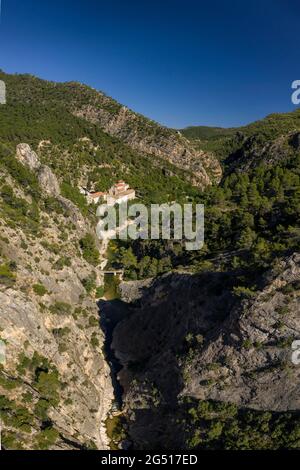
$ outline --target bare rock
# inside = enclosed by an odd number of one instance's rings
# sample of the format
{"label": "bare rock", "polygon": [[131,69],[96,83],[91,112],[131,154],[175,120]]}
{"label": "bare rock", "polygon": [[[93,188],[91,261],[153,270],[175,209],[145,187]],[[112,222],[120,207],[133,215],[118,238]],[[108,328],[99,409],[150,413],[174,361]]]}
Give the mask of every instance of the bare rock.
{"label": "bare rock", "polygon": [[17,145],[16,152],[16,156],[19,161],[24,165],[29,167],[30,170],[37,170],[39,169],[41,165],[39,159],[37,155],[31,148],[28,144],[24,143],[19,143],[21,144]]}
{"label": "bare rock", "polygon": [[153,408],[153,394],[148,384],[155,381],[156,394],[161,404],[175,405],[182,396],[194,397],[199,400],[214,400],[233,403],[239,406],[262,410],[287,411],[300,408],[299,388],[300,380],[300,369],[292,360],[292,342],[300,338],[300,304],[299,299],[300,277],[300,254],[295,254],[281,261],[281,265],[258,281],[261,288],[250,298],[241,299],[232,293],[232,275],[224,273],[204,273],[200,275],[174,274],[155,279],[150,286],[142,290],[139,282],[136,289],[130,284],[123,293],[124,298],[132,299],[131,314],[117,325],[114,331],[112,348],[123,367],[119,377],[125,390],[125,400],[127,408],[133,410],[146,407]]}
{"label": "bare rock", "polygon": [[190,180],[193,185],[203,188],[215,182],[220,181],[222,173],[221,165],[214,155],[194,148],[191,142],[181,135],[154,122],[146,119],[130,110],[124,106],[118,106],[112,111],[104,104],[102,94],[97,94],[96,99],[99,105],[85,105],[73,110],[73,114],[100,126],[107,133],[118,138],[135,150],[147,154],[151,154],[161,159],[166,160],[175,166],[187,172],[186,177]]}
{"label": "bare rock", "polygon": [[38,175],[39,184],[44,192],[52,196],[58,196],[60,193],[60,189],[58,181],[56,177],[48,166],[44,165],[42,165],[39,170]]}

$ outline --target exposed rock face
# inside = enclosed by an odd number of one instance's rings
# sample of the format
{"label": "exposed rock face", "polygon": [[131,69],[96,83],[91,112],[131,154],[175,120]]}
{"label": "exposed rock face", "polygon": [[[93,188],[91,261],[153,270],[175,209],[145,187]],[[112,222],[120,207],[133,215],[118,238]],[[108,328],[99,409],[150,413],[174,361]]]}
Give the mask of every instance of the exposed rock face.
{"label": "exposed rock face", "polygon": [[43,190],[43,191],[52,196],[58,196],[60,193],[60,189],[58,181],[56,177],[47,165],[42,165],[39,170],[38,174],[38,178],[40,185]]}
{"label": "exposed rock face", "polygon": [[[4,448],[8,433],[16,435],[20,444],[26,449],[42,448],[39,440],[47,421],[59,436],[50,444],[50,449],[73,449],[91,446],[106,450],[109,445],[104,422],[107,416],[114,396],[109,367],[103,353],[104,337],[99,324],[99,313],[95,298],[87,292],[85,281],[91,279],[97,281],[97,270],[83,258],[78,248],[80,239],[88,232],[94,232],[89,219],[85,219],[73,203],[59,195],[59,186],[56,177],[47,166],[41,165],[36,155],[26,143],[17,146],[17,158],[37,174],[43,192],[38,200],[40,221],[37,232],[30,225],[25,227],[12,226],[6,218],[1,216],[0,265],[2,269],[0,277],[0,341],[6,341],[6,362],[0,366],[0,397],[13,402],[16,410],[25,410],[32,420],[26,433],[6,412],[2,416],[2,435]],[[46,419],[37,408],[47,402],[49,397],[44,397],[36,382],[37,368],[30,369],[30,364],[36,354],[45,359],[57,371],[59,383],[57,404],[50,404]],[[11,177],[7,175],[6,180],[18,195],[30,204],[31,200]],[[47,195],[52,195],[57,212],[51,210],[44,211],[43,198],[47,199]],[[7,447],[15,449],[16,441]],[[45,389],[51,392],[50,382]],[[30,399],[23,400],[29,395]]]}
{"label": "exposed rock face", "polygon": [[292,342],[300,338],[300,304],[299,300],[300,278],[300,254],[295,254],[279,264],[277,272],[271,272],[261,280],[259,290],[253,298],[242,300],[232,293],[232,276],[220,273],[204,273],[200,275],[175,274],[156,279],[148,289],[139,284],[135,290],[130,282],[129,288],[125,287],[125,300],[131,300],[131,314],[118,324],[114,332],[113,347],[116,355],[124,367],[118,375],[125,390],[125,407],[129,422],[129,435],[135,441],[144,445],[152,439],[147,429],[150,422],[156,421],[155,430],[159,429],[159,410],[176,408],[181,398],[185,396],[200,399],[209,399],[234,403],[239,406],[261,410],[285,411],[299,409],[300,401],[298,392],[300,381],[300,368],[292,362]]}
{"label": "exposed rock face", "polygon": [[69,200],[61,196],[58,196],[57,198],[63,208],[66,212],[70,218],[72,223],[81,231],[83,231],[86,226],[86,222],[84,218],[75,205]]}
{"label": "exposed rock face", "polygon": [[54,197],[60,195],[60,189],[58,181],[56,177],[48,166],[41,164],[37,155],[31,148],[27,143],[22,143],[17,145],[16,152],[16,157],[22,164],[26,166],[32,171],[36,172],[38,177],[39,182],[42,190],[49,195],[54,196]]}
{"label": "exposed rock face", "polygon": [[239,142],[238,149],[226,159],[225,163],[229,172],[233,170],[242,171],[246,171],[259,165],[264,164],[272,166],[290,158],[295,152],[299,150],[300,146],[299,132],[293,132],[281,136],[273,140],[262,141],[260,137],[255,135],[247,138],[239,133],[237,136]]}
{"label": "exposed rock face", "polygon": [[221,167],[217,159],[211,154],[196,150],[189,141],[176,131],[172,131],[142,117],[123,106],[112,112],[106,109],[101,106],[101,93],[98,97],[99,106],[93,105],[88,105],[77,108],[72,112],[77,116],[80,116],[94,123],[98,123],[104,131],[113,136],[117,137],[136,150],[165,159],[180,168],[187,171],[190,175],[190,179],[194,184],[204,188],[212,183],[212,181],[219,181],[221,177],[222,173]]}
{"label": "exposed rock face", "polygon": [[[200,398],[207,398],[236,403],[240,406],[245,406],[257,409],[266,409],[280,411],[299,409],[300,399],[298,391],[300,382],[300,368],[293,364],[291,342],[300,338],[300,303],[299,299],[300,277],[300,255],[296,254],[280,264],[280,274],[271,279],[261,292],[252,301],[246,301],[240,306],[232,310],[228,318],[218,330],[211,341],[200,354],[186,369],[190,377],[182,393]],[[212,363],[218,363],[220,367],[213,371],[208,371],[206,366]],[[210,383],[209,387],[204,383]]]}
{"label": "exposed rock face", "polygon": [[147,279],[138,281],[132,281],[124,282],[120,284],[120,289],[122,300],[127,303],[129,303],[137,301],[137,300],[142,298],[145,289],[150,287],[153,281],[151,278]]}
{"label": "exposed rock face", "polygon": [[[91,346],[90,337],[90,332],[79,328],[78,324],[71,315],[61,317],[41,312],[38,301],[14,289],[9,289],[4,292],[0,292],[0,301],[2,306],[1,325],[2,332],[1,337],[7,341],[5,372],[14,376],[19,355],[24,353],[24,343],[27,343],[26,354],[29,358],[34,351],[47,358],[51,358],[51,362],[56,366],[61,380],[67,385],[60,393],[60,401],[58,406],[51,409],[49,415],[55,426],[64,437],[80,447],[92,440],[101,449],[106,448],[108,444],[104,429],[103,421],[110,406],[110,398],[112,393],[108,368],[101,353],[101,349],[96,350]],[[68,349],[62,353],[60,348],[61,340],[53,335],[52,331],[68,327],[68,338],[64,341]],[[21,400],[21,395],[27,392],[32,392],[32,388],[25,379],[23,385],[10,393],[10,399]],[[68,297],[72,294],[72,286],[75,294],[78,286],[78,282],[68,286]],[[57,448],[72,448],[72,444],[67,445],[62,442],[57,442]],[[90,312],[96,314],[95,307],[92,303],[86,306]],[[61,296],[66,301],[71,301],[61,291]],[[39,398],[38,390],[33,390],[35,398]],[[103,341],[99,332],[98,337]]]}
{"label": "exposed rock face", "polygon": [[[176,356],[176,351],[184,349],[185,337],[190,333],[205,336],[218,324],[225,318],[233,304],[234,300],[230,292],[231,280],[222,274],[200,275],[194,276],[187,274],[174,274],[163,276],[155,280],[149,288],[144,288],[138,280],[137,303],[133,303],[132,314],[116,327],[112,346],[117,356],[122,364],[139,364],[143,371],[139,385],[130,387],[126,396],[131,407],[135,400],[143,403],[147,402],[149,393],[142,387],[140,382],[155,383],[159,389],[163,403],[176,403],[178,395],[183,386],[182,374]],[[132,373],[130,368],[125,367],[121,372],[120,377],[125,376],[128,383],[128,378],[137,378]],[[131,288],[131,300],[135,291]]]}
{"label": "exposed rock face", "polygon": [[37,170],[39,169],[41,165],[37,155],[30,147],[29,145],[25,143],[20,143],[22,144],[17,145],[16,152],[17,159],[24,165],[28,166],[30,170]]}

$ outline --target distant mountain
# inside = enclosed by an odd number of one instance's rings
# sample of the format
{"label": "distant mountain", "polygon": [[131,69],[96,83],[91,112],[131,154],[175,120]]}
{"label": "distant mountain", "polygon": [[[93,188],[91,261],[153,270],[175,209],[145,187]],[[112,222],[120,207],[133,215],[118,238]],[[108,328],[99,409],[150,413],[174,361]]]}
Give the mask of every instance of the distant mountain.
{"label": "distant mountain", "polygon": [[208,140],[228,136],[230,136],[234,134],[236,130],[232,128],[212,127],[208,126],[190,126],[180,130],[181,133],[186,137],[191,140],[197,140],[195,139],[204,140]]}
{"label": "distant mountain", "polygon": [[277,141],[285,137],[296,135],[300,130],[300,109],[294,111],[289,113],[276,113],[268,115],[264,119],[253,122],[248,125],[235,128],[227,128],[200,126],[193,126],[185,128],[180,131],[185,137],[192,141],[197,148],[201,148],[204,151],[212,153],[222,160],[228,157],[228,155],[237,151],[247,142],[248,146],[250,141],[262,144]]}

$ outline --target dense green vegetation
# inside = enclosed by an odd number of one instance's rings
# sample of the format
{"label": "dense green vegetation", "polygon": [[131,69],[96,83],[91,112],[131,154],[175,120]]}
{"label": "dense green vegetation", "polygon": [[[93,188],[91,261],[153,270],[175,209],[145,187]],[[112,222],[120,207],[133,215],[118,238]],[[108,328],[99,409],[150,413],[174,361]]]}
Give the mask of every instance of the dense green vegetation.
{"label": "dense green vegetation", "polygon": [[247,173],[233,172],[224,179],[219,187],[212,187],[201,196],[197,196],[194,200],[205,204],[205,247],[199,251],[186,251],[183,244],[171,241],[163,242],[138,240],[130,244],[113,243],[110,254],[111,264],[117,267],[124,267],[127,277],[134,279],[154,276],[170,270],[170,268],[187,268],[196,272],[205,269],[215,269],[216,261],[220,269],[240,270],[240,281],[247,286],[253,282],[259,272],[269,268],[276,259],[294,250],[299,250],[300,232],[299,222],[300,210],[300,157],[299,155],[274,167],[265,165],[261,165]]}
{"label": "dense green vegetation", "polygon": [[94,237],[90,234],[88,232],[80,241],[80,247],[82,251],[83,257],[84,257],[86,261],[93,265],[97,265],[99,261],[99,252],[96,246]]}
{"label": "dense green vegetation", "polygon": [[[62,193],[73,202],[86,214],[87,208],[83,197],[76,188],[78,180],[82,175],[82,166],[88,167],[88,181],[95,183],[95,190],[107,190],[117,179],[124,178],[133,187],[137,189],[138,196],[149,202],[162,202],[177,199],[184,199],[187,194],[196,192],[185,179],[187,173],[160,159],[139,154],[118,140],[105,134],[98,126],[72,114],[74,107],[100,102],[102,108],[114,111],[120,109],[120,105],[110,99],[108,101],[91,88],[75,83],[56,84],[38,79],[29,75],[6,75],[0,71],[0,78],[7,82],[7,105],[0,107],[0,142],[4,142],[12,151],[19,142],[29,143],[35,150],[41,141],[50,141],[40,150],[41,156],[62,180]],[[171,130],[161,128],[139,115],[140,130],[146,133],[150,131],[171,134]]]}
{"label": "dense green vegetation", "polygon": [[5,170],[20,186],[26,195],[32,199],[31,203],[15,194],[12,186],[6,183],[6,178],[0,178],[0,213],[4,219],[8,221],[11,227],[21,227],[25,231],[37,232],[39,225],[39,213],[38,202],[40,195],[40,190],[37,180],[33,174],[14,158],[12,151],[7,147],[0,144],[0,171]]}
{"label": "dense green vegetation", "polygon": [[222,137],[231,136],[237,131],[233,128],[210,127],[208,126],[191,126],[179,131],[186,137],[191,140],[197,139],[202,140],[211,140],[216,139]]}
{"label": "dense green vegetation", "polygon": [[191,449],[227,449],[242,450],[299,449],[300,443],[300,416],[299,412],[289,413],[278,413],[274,412],[239,409],[234,405],[220,402],[204,401],[197,402],[190,400],[187,409],[186,422],[184,429],[187,435],[187,447]]}
{"label": "dense green vegetation", "polygon": [[119,286],[120,280],[119,282],[119,277],[112,274],[105,274],[104,284],[103,291],[103,295],[105,296],[106,300],[112,300],[120,298]]}
{"label": "dense green vegetation", "polygon": [[31,392],[24,393],[21,399],[12,400],[4,395],[0,395],[0,408],[1,418],[7,429],[3,432],[2,443],[5,449],[11,450],[22,449],[28,440],[33,435],[34,448],[39,449],[46,449],[55,443],[59,436],[58,432],[54,427],[48,415],[50,408],[59,405],[61,385],[58,372],[54,365],[50,363],[48,359],[35,352],[31,358],[24,353],[19,356],[19,363],[17,367],[17,372],[20,378],[12,380],[4,374],[3,370],[0,367],[0,386],[8,390],[21,386],[25,377],[27,384],[39,395],[33,404],[33,396]]}
{"label": "dense green vegetation", "polygon": [[195,142],[197,146],[203,150],[213,152],[222,160],[231,153],[239,148],[243,139],[254,136],[261,143],[265,143],[273,140],[280,136],[295,131],[300,130],[300,110],[298,109],[293,112],[281,114],[277,113],[271,114],[267,116],[263,119],[252,123],[248,125],[237,128],[224,128],[201,126],[192,126],[181,130],[184,136]]}
{"label": "dense green vegetation", "polygon": [[11,268],[12,267],[6,264],[2,264],[4,265],[0,265],[0,284],[7,286],[5,287],[10,287],[15,283],[16,279],[16,275]]}
{"label": "dense green vegetation", "polygon": [[40,296],[44,296],[47,292],[47,289],[43,286],[45,285],[39,284],[34,284],[33,286],[33,290],[35,293],[36,294]]}

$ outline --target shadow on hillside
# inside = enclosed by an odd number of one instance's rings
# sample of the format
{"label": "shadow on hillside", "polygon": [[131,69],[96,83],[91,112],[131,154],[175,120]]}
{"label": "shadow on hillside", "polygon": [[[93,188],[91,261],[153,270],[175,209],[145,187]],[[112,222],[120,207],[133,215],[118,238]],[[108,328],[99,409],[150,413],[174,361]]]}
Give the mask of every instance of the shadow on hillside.
{"label": "shadow on hillside", "polygon": [[122,406],[122,399],[123,389],[117,378],[118,372],[122,369],[122,365],[118,361],[112,348],[113,332],[118,323],[128,316],[130,312],[128,305],[120,300],[100,300],[97,305],[98,305],[100,320],[100,326],[105,338],[104,343],[104,353],[110,368],[110,373],[114,390],[115,400],[115,405],[119,410]]}

